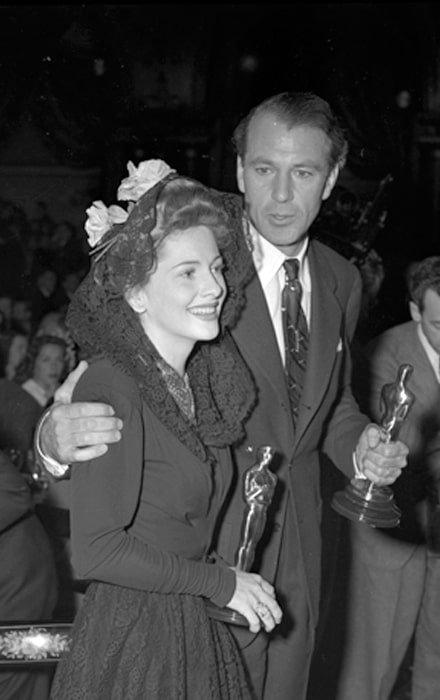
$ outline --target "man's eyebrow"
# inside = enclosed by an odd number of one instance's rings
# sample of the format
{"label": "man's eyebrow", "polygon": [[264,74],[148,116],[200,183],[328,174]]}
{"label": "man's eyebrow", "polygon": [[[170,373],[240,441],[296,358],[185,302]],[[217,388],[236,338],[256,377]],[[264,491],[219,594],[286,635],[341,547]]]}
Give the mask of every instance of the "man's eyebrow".
{"label": "man's eyebrow", "polygon": [[[323,164],[319,161],[311,159],[305,159],[291,165],[291,168],[308,168],[318,170],[324,170],[327,164]],[[277,162],[267,156],[257,155],[248,161],[250,165],[261,164],[265,164],[270,165],[274,167],[278,166]]]}

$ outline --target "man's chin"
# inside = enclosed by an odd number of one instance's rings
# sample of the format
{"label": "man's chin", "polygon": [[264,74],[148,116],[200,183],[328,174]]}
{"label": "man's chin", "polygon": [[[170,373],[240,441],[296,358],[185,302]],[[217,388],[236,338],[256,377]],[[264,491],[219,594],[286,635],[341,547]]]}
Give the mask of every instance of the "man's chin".
{"label": "man's chin", "polygon": [[291,231],[287,232],[283,235],[281,231],[272,231],[266,236],[263,235],[267,240],[279,249],[286,252],[296,249],[302,245],[307,236],[307,233],[296,234]]}

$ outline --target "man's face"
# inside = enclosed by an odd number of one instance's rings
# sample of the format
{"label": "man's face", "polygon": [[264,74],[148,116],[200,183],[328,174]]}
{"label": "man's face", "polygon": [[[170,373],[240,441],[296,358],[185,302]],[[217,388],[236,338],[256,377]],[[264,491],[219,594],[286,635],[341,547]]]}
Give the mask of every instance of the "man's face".
{"label": "man's face", "polygon": [[420,322],[424,333],[431,347],[440,355],[440,296],[433,289],[428,289],[425,293],[422,312],[412,300],[410,306],[411,316],[416,322]]}
{"label": "man's face", "polygon": [[263,113],[253,118],[248,129],[246,150],[244,160],[237,158],[237,180],[240,191],[244,194],[249,218],[260,234],[288,255],[294,255],[307,234],[309,228],[319,211],[322,201],[329,197],[339,174],[339,166],[330,167],[330,140],[320,128],[306,125],[298,125],[289,129],[281,119],[272,113]]}

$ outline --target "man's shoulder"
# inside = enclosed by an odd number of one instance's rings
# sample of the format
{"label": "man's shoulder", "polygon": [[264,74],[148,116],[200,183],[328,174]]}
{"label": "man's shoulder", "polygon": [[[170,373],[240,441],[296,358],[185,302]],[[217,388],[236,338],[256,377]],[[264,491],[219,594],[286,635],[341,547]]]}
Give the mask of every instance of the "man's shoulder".
{"label": "man's shoulder", "polygon": [[359,295],[362,284],[360,272],[356,266],[337,252],[325,244],[312,238],[310,241],[308,257],[312,267],[320,277],[325,277],[339,292],[342,298],[346,298],[352,294],[355,288]]}
{"label": "man's shoulder", "polygon": [[397,352],[401,349],[405,349],[418,343],[417,326],[416,322],[411,320],[388,328],[379,335],[370,341],[367,347],[369,354],[387,350],[388,351]]}
{"label": "man's shoulder", "polygon": [[318,240],[312,238],[310,241],[310,250],[314,252],[317,255],[318,259],[322,259],[336,271],[340,271],[351,276],[358,276],[359,272],[355,265],[346,258],[332,248]]}

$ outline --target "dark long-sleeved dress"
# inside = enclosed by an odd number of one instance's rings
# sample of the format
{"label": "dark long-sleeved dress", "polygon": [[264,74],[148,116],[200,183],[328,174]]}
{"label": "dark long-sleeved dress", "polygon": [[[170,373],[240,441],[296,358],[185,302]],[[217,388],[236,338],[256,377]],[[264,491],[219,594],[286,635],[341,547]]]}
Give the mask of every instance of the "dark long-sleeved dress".
{"label": "dark long-sleeved dress", "polygon": [[110,446],[107,453],[99,459],[73,467],[71,479],[71,528],[73,563],[77,576],[92,580],[74,624],[72,651],[59,664],[51,696],[52,700],[138,700],[142,699],[237,700],[250,697],[241,662],[232,635],[225,624],[207,619],[203,598],[222,606],[232,597],[236,577],[229,568],[210,563],[208,555],[219,511],[231,484],[232,466],[228,449],[212,449],[213,463],[199,459],[163,424],[142,399],[136,382],[106,360],[99,360],[81,378],[74,395],[75,400],[94,400],[110,403],[125,423],[121,441]]}

